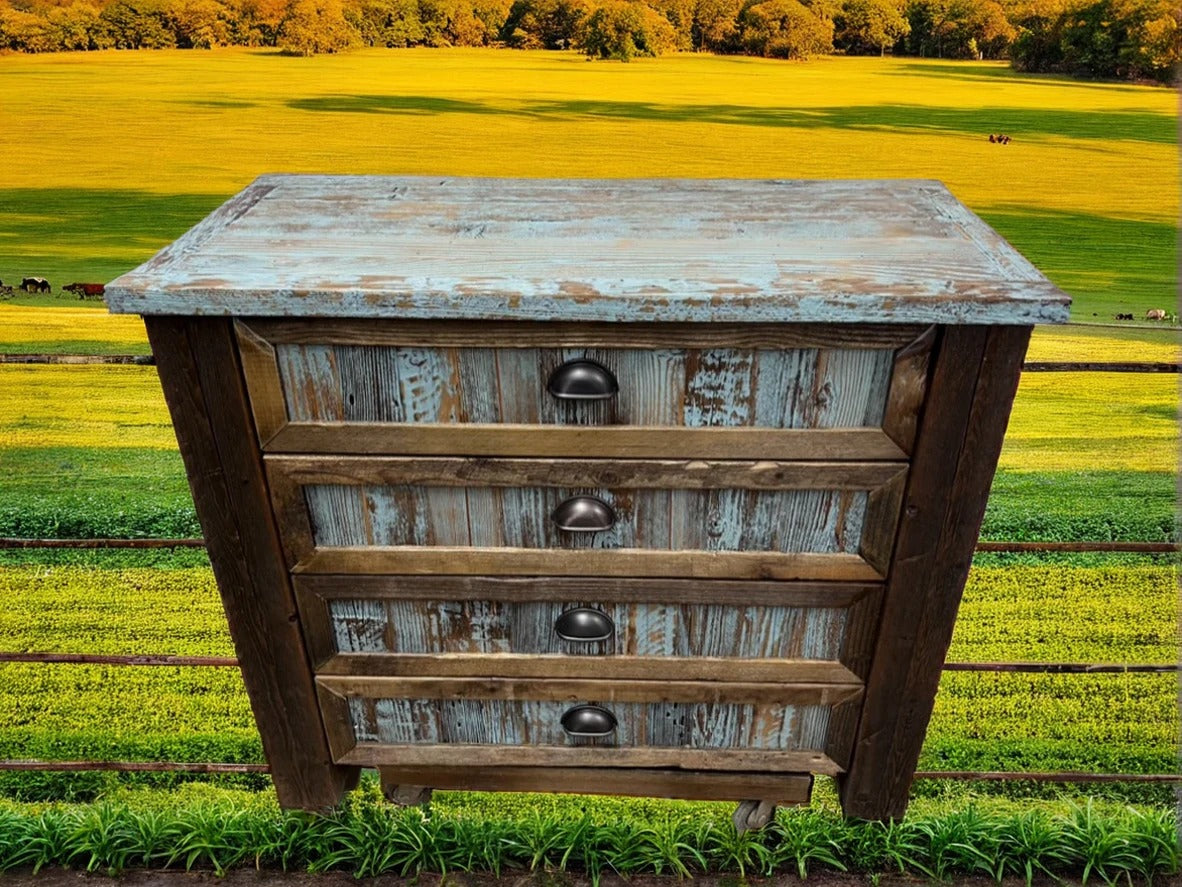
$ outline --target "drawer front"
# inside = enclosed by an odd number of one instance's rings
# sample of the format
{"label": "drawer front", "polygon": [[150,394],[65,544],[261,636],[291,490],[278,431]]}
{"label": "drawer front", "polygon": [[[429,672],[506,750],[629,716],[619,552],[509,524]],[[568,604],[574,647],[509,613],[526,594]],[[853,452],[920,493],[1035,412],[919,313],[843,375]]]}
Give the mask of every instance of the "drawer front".
{"label": "drawer front", "polygon": [[580,428],[598,432],[593,449],[605,455],[675,455],[747,458],[899,458],[909,451],[926,384],[931,334],[920,327],[844,328],[815,325],[663,325],[465,324],[253,321],[238,324],[240,347],[261,445],[270,452],[315,452],[522,455],[574,455],[588,450]]}
{"label": "drawer front", "polygon": [[[519,746],[601,746],[618,748],[657,747],[665,748],[798,750],[823,748],[827,734],[829,707],[764,704],[645,702],[571,702],[547,700],[462,699],[380,699],[349,698],[349,714],[358,744],[456,743]],[[587,724],[576,723],[579,714],[606,712],[614,728],[605,736],[589,735],[604,729],[604,716],[586,718]],[[564,717],[570,726],[587,731],[588,735],[574,735],[563,728]]]}
{"label": "drawer front", "polygon": [[[335,759],[363,763],[399,763],[395,749],[465,747],[464,764],[477,765],[488,762],[467,748],[498,749],[502,764],[529,749],[558,752],[586,752],[578,760],[585,765],[608,765],[629,762],[637,766],[662,766],[674,762],[669,753],[714,753],[731,756],[733,768],[768,769],[826,772],[816,768],[839,763],[830,754],[843,754],[842,742],[835,742],[831,722],[842,725],[862,698],[863,684],[852,675],[825,683],[807,682],[778,683],[742,681],[548,679],[316,676],[317,689]],[[777,756],[777,766],[750,765],[761,755]],[[400,762],[407,765],[425,762],[408,753]],[[826,760],[802,765],[809,756]]]}
{"label": "drawer front", "polygon": [[364,677],[492,675],[544,679],[558,676],[611,679],[730,681],[743,680],[795,684],[855,683],[865,676],[881,599],[880,584],[670,579],[610,579],[604,578],[299,574],[293,578],[308,650],[319,674]]}
{"label": "drawer front", "polygon": [[[501,460],[285,457],[267,457],[268,476],[292,566],[323,572],[423,572],[577,574],[737,576],[775,578],[879,579],[890,548],[907,470],[899,463],[682,462],[663,460]],[[821,572],[794,574],[776,572],[779,560]],[[667,572],[679,558],[697,556],[702,564],[681,563],[677,573]]]}
{"label": "drawer front", "polygon": [[[846,635],[847,609],[838,607],[740,606],[696,604],[637,603],[596,604],[592,601],[521,601],[475,600],[460,601],[343,599],[327,601],[334,652],[348,654],[558,654],[581,657],[616,656],[839,660]],[[593,640],[572,640],[572,633],[581,631]],[[607,638],[597,639],[600,631],[608,632]]]}
{"label": "drawer front", "polygon": [[[319,547],[419,546],[545,548],[637,548],[663,550],[746,551],[848,553],[858,551],[867,508],[868,491],[776,490],[683,490],[580,488],[568,487],[486,488],[415,485],[385,486],[310,485],[305,489],[314,542]],[[592,512],[585,522],[596,528],[564,530],[560,508],[568,512]]]}
{"label": "drawer front", "polygon": [[[891,349],[739,349],[455,348],[294,344],[279,346],[276,352],[288,415],[296,422],[407,423],[481,423],[666,426],[692,428],[748,426],[771,428],[881,427],[894,360]],[[580,372],[596,371],[606,383],[599,391],[561,389],[562,382]]]}

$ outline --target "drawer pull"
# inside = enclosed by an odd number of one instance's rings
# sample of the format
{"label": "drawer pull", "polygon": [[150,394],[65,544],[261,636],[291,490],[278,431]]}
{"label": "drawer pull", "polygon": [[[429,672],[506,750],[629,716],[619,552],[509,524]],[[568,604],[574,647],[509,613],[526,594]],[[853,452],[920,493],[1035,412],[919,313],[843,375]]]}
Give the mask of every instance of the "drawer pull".
{"label": "drawer pull", "polygon": [[609,369],[595,361],[583,358],[567,361],[554,370],[549,379],[547,387],[550,394],[559,400],[606,400],[615,396],[619,390],[617,380]]}
{"label": "drawer pull", "polygon": [[610,505],[595,496],[575,496],[562,502],[551,515],[551,519],[558,529],[569,532],[597,532],[611,529],[617,517]]}
{"label": "drawer pull", "polygon": [[611,619],[603,612],[589,608],[575,608],[562,612],[555,623],[555,631],[560,638],[567,641],[586,642],[605,641],[614,634],[614,625]]}
{"label": "drawer pull", "polygon": [[566,734],[573,737],[604,737],[613,733],[617,726],[617,720],[611,712],[601,707],[593,705],[578,705],[568,710],[561,718],[561,725]]}

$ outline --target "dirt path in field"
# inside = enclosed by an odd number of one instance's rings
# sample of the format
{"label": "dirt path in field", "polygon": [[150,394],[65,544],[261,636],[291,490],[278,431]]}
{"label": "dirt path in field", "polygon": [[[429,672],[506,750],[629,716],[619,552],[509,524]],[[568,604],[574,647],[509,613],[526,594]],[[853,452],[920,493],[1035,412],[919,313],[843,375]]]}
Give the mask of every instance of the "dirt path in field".
{"label": "dirt path in field", "polygon": [[[11,872],[0,876],[1,887],[187,887],[590,887],[590,879],[565,873],[506,873],[501,877],[458,873],[441,878],[437,875],[425,875],[415,878],[388,876],[358,880],[345,873],[315,874],[245,869],[233,870],[221,879],[209,872],[129,871],[114,879],[103,875],[59,869],[46,869],[35,875],[28,872]],[[606,875],[599,881],[602,887],[765,887],[920,887],[937,883],[942,887],[997,887],[996,881],[984,878],[960,878],[938,883],[917,877],[883,876],[876,881],[866,876],[820,872],[811,874],[806,881],[790,876],[744,879],[734,875],[708,875],[680,881],[673,877],[637,876],[626,879]],[[1033,887],[1070,887],[1079,883],[1070,879],[1057,881],[1047,878],[1035,878]],[[1182,875],[1155,877],[1153,887],[1182,887]],[[1025,879],[1007,878],[1001,887],[1024,887]],[[1090,883],[1098,885],[1104,883],[1094,877]]]}

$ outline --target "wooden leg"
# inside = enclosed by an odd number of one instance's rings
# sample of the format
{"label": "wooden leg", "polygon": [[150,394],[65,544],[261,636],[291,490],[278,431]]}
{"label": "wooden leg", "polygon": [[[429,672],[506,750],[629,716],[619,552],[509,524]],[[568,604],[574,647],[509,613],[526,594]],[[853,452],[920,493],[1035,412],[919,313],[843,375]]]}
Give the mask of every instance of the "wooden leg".
{"label": "wooden leg", "polygon": [[399,784],[390,784],[383,782],[382,787],[383,794],[387,801],[398,806],[417,806],[429,804],[432,796],[432,788],[424,786]]}
{"label": "wooden leg", "polygon": [[751,830],[760,830],[773,820],[776,809],[774,802],[749,800],[740,801],[732,818],[737,832],[741,833]]}
{"label": "wooden leg", "polygon": [[961,595],[969,570],[1030,333],[1029,327],[985,327],[963,326],[943,330],[916,441],[870,666],[866,675],[865,700],[853,740],[851,760],[838,782],[843,811],[847,817],[871,820],[901,820],[906,810],[910,787],[932,710]]}
{"label": "wooden leg", "polygon": [[333,807],[358,782],[359,767],[336,765],[325,735],[317,697],[313,665],[305,651],[303,633],[278,530],[271,512],[263,460],[259,451],[231,322],[223,318],[146,317],[145,323],[184,462],[243,677],[281,807],[320,810]]}

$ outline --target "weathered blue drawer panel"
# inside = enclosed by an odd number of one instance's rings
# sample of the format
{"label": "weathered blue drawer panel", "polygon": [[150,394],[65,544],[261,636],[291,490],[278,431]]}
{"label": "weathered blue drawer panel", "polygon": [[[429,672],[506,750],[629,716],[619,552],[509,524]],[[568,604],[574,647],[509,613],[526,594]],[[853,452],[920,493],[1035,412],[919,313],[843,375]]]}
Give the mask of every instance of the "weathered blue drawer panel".
{"label": "weathered blue drawer panel", "polygon": [[[664,426],[695,428],[748,426],[785,429],[810,428],[881,427],[895,358],[893,349],[807,348],[785,350],[724,348],[704,349],[464,348],[280,344],[276,352],[289,419],[296,422],[423,423],[483,423]],[[561,364],[576,359],[592,359],[609,370],[618,382],[618,394],[600,401],[559,400],[547,391],[549,377]]]}
{"label": "weathered blue drawer panel", "polygon": [[[622,603],[604,604],[592,601],[425,600],[342,598],[327,602],[335,653],[419,654],[560,654],[582,656],[728,657],[801,660],[839,660],[846,632],[848,610],[837,607],[750,606],[719,604]],[[564,639],[556,628],[563,613],[586,608],[602,614],[609,622],[610,637],[588,641]]]}
{"label": "weathered blue drawer panel", "polygon": [[573,707],[569,702],[550,700],[459,699],[378,699],[353,697],[348,702],[357,744],[453,743],[534,746],[592,745],[621,748],[649,746],[674,748],[798,750],[826,748],[830,707],[817,705],[745,704],[718,702],[613,702],[604,704],[619,724],[610,736],[594,739],[568,736],[562,728],[562,716]]}
{"label": "weathered blue drawer panel", "polygon": [[[313,485],[304,487],[316,546],[321,547],[423,546],[541,548],[638,548],[657,550],[816,552],[856,552],[860,546],[868,496],[867,490],[707,490],[474,487],[411,485],[383,486]],[[551,516],[561,504],[577,496],[593,496],[611,507],[615,518],[610,528],[596,532],[570,532],[559,529]]]}

